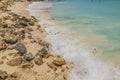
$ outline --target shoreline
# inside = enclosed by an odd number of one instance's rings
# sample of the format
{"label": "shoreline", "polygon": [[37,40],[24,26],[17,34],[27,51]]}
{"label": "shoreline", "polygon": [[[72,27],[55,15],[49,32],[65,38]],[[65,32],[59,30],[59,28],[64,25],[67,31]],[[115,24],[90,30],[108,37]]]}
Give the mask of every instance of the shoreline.
{"label": "shoreline", "polygon": [[[56,28],[54,29],[54,28],[56,25],[55,26],[53,22],[53,26],[51,22],[50,25],[49,26],[49,21],[52,22],[49,20],[48,19],[48,23],[49,27],[47,27],[45,26],[46,29],[49,35],[50,34],[52,35],[49,37],[53,38],[54,38],[55,41],[52,40],[54,47],[59,47],[54,49],[56,50],[59,49],[61,50],[56,52],[59,53],[63,53],[60,55],[64,55],[64,57],[68,59],[68,60],[73,59],[74,61],[71,62],[75,62],[75,64],[76,64],[78,65],[76,66],[75,65],[73,70],[72,73],[69,75],[74,76],[74,78],[78,77],[76,78],[82,77],[88,73],[89,73],[89,70],[92,71],[92,70],[91,68],[87,69],[89,66],[94,68],[96,69],[93,69],[93,72],[91,72],[91,76],[92,76],[94,75],[94,71],[98,71],[97,70],[99,71],[101,68],[101,72],[97,72],[95,75],[96,75],[95,78],[96,80],[97,78],[96,79],[98,73],[99,74],[101,75],[103,79],[111,79],[116,76],[116,73],[118,77],[120,75],[117,73],[117,69],[115,73],[113,69],[113,74],[112,71],[108,71],[112,68],[113,68],[113,66],[105,64],[106,63],[99,61],[101,60],[95,59],[94,58],[94,57],[90,55],[90,53],[81,49],[79,50],[84,51],[81,53],[85,53],[85,55],[81,55],[80,53],[80,56],[76,56],[75,57],[74,53],[73,54],[69,54],[69,52],[67,52],[68,47],[67,49],[68,45],[71,50],[71,46],[72,48],[76,48],[76,47],[72,45],[72,46],[67,43],[64,44],[64,42],[67,42],[63,39],[62,39],[64,41],[60,41],[62,37],[61,36],[62,35],[56,36],[51,36],[54,35],[54,31],[57,32],[57,29],[59,32],[58,28]],[[81,59],[79,61],[82,60],[83,61],[81,64],[80,64],[76,63],[79,62],[74,60],[73,58],[76,58],[74,57],[78,58],[78,59],[83,57],[86,59],[84,59],[87,64],[89,64],[89,62],[90,62],[90,65],[86,65],[85,65],[86,63],[83,63],[84,61]],[[79,70],[79,69],[80,69],[81,70],[79,71],[75,70],[75,67],[77,69]],[[54,37],[59,37],[59,36],[61,37],[57,39]],[[110,75],[108,76],[105,76],[103,75],[107,75],[105,74]],[[81,69],[77,67],[78,66],[80,67],[81,66]],[[66,46],[66,50],[62,48],[65,48]],[[89,58],[91,60],[89,61]],[[75,54],[79,55],[76,53]],[[110,76],[111,76],[112,77],[108,77]],[[47,38],[49,39],[51,38]],[[58,46],[57,44],[58,42]],[[71,79],[73,79],[72,77]],[[71,58],[68,58],[69,57]],[[84,67],[86,68],[83,68]]]}
{"label": "shoreline", "polygon": [[[7,7],[8,11],[2,12],[0,16],[2,23],[1,22],[2,26],[4,21],[8,27],[1,28],[4,30],[5,30],[10,26],[8,25],[13,25],[11,29],[14,29],[13,32],[13,33],[10,33],[5,31],[8,36],[4,35],[6,36],[0,37],[0,39],[3,39],[3,42],[3,43],[0,44],[1,45],[5,44],[5,49],[4,46],[1,48],[0,46],[0,63],[1,61],[0,68],[0,77],[4,75],[3,80],[7,79],[7,78],[11,80],[11,79],[20,80],[57,80],[63,79],[61,80],[67,80],[67,73],[70,68],[70,63],[69,63],[61,56],[50,51],[49,52],[50,44],[46,42],[45,38],[47,34],[42,26],[37,20],[36,18],[30,15],[28,11],[25,10],[30,3],[28,2],[18,2],[12,1],[16,4],[12,4],[11,7]],[[20,37],[18,37],[17,41],[13,42],[10,42],[17,38],[17,36],[15,36],[17,32],[17,35],[20,35],[20,31],[22,31],[22,38]],[[8,18],[4,20],[3,21],[3,16],[6,17],[10,16],[9,20]],[[20,21],[24,20],[20,23],[18,22],[16,22],[17,20]],[[26,19],[29,23],[30,24],[26,23],[28,24],[25,23]],[[8,41],[6,42],[4,42],[5,41],[7,37]],[[8,76],[10,75],[16,76],[14,77]],[[15,18],[15,22],[14,20],[13,22],[12,18],[14,19]],[[3,33],[1,32],[1,34],[5,34]],[[28,21],[31,20],[31,22]],[[22,27],[19,26],[23,25],[22,26]],[[16,33],[14,33],[15,30]],[[46,76],[47,74],[47,78]],[[17,17],[19,18],[16,18]],[[15,25],[15,28],[14,27]]]}

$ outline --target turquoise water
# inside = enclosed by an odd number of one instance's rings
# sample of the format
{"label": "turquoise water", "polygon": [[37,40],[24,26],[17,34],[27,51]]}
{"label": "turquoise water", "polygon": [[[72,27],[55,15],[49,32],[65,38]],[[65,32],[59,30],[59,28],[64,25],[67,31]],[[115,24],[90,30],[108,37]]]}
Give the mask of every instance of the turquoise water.
{"label": "turquoise water", "polygon": [[98,54],[101,59],[107,61],[111,63],[112,61],[115,65],[119,65],[120,63],[120,41],[119,43],[120,39],[120,1],[118,0],[64,0],[66,1],[52,2],[54,7],[52,7],[51,12],[51,13],[55,20],[57,20],[59,24],[70,29],[72,33],[73,32],[76,32],[77,34],[77,36],[81,36],[84,37],[83,41],[86,41],[86,44],[92,47],[94,47],[98,49]]}

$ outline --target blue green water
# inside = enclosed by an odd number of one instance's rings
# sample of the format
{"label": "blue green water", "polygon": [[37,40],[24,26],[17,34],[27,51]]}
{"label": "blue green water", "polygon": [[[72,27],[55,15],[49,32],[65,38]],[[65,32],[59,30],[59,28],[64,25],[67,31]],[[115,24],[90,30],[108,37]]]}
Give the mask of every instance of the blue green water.
{"label": "blue green water", "polygon": [[51,12],[51,13],[55,20],[57,20],[59,24],[70,29],[72,33],[72,31],[78,33],[78,36],[84,36],[84,40],[86,41],[86,44],[91,45],[89,46],[96,47],[99,51],[100,49],[100,53],[99,57],[109,62],[113,62],[116,64],[120,64],[120,41],[119,43],[120,39],[120,1],[118,0],[64,0],[66,1],[52,2],[54,7],[52,7]]}

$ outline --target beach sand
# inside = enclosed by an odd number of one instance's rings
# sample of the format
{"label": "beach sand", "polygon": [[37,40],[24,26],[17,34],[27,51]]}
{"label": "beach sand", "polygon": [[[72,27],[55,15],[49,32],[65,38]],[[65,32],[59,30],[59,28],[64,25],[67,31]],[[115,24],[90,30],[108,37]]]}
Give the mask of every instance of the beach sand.
{"label": "beach sand", "polygon": [[[16,2],[14,1],[12,5],[7,7],[7,10],[3,11],[0,11],[0,20],[1,20],[0,24],[1,24],[0,28],[1,33],[0,31],[0,80],[67,80],[67,73],[70,67],[70,63],[69,63],[61,56],[54,53],[53,54],[51,50],[50,52],[50,45],[45,39],[46,35],[47,35],[44,29],[41,24],[37,21],[37,19],[30,15],[28,11],[26,11],[27,6],[31,3],[29,2]],[[28,20],[29,24],[25,22],[27,22]],[[17,41],[14,40],[17,38]],[[27,54],[27,58],[26,56]],[[37,54],[37,58],[36,56]]]}

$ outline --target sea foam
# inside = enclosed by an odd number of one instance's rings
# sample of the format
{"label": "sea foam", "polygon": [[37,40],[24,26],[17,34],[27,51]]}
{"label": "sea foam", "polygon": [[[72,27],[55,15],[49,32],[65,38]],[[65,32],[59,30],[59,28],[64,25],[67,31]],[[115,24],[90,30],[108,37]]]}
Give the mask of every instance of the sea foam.
{"label": "sea foam", "polygon": [[120,80],[120,72],[115,68],[110,65],[106,64],[98,59],[95,58],[90,52],[91,51],[86,50],[82,44],[79,38],[75,37],[71,32],[72,31],[66,30],[68,29],[58,27],[48,20],[42,19],[41,20],[41,16],[40,12],[44,9],[45,9],[49,8],[44,5],[47,3],[36,2],[29,5],[28,9],[31,15],[35,16],[36,18],[40,20],[40,22],[42,25],[46,25],[47,23],[47,27],[44,27],[47,33],[47,35],[46,40],[50,42],[52,46],[51,47],[52,51],[59,54],[63,56],[67,61],[72,62],[74,63],[74,67],[72,68],[68,74],[68,80]]}

